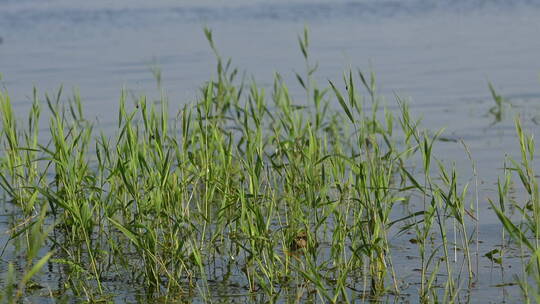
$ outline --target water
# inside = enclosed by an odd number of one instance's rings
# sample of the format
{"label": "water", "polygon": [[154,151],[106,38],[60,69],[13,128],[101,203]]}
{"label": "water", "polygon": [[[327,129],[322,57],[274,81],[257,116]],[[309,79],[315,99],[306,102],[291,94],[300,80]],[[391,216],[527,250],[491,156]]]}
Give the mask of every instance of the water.
{"label": "water", "polygon": [[[478,164],[482,219],[480,234],[483,240],[482,252],[488,252],[499,240],[497,220],[487,208],[487,197],[495,197],[494,184],[506,154],[519,155],[512,118],[514,113],[520,113],[527,129],[538,136],[540,116],[540,2],[531,0],[505,1],[447,1],[408,0],[312,1],[301,0],[287,1],[145,1],[141,0],[91,1],[49,0],[0,0],[0,71],[18,114],[29,109],[33,85],[41,92],[53,92],[62,84],[68,91],[79,87],[88,117],[95,117],[103,130],[116,121],[117,102],[121,88],[154,96],[158,94],[150,68],[156,64],[163,70],[163,85],[173,107],[192,101],[198,94],[198,87],[213,74],[215,60],[203,34],[203,26],[212,27],[217,46],[223,56],[232,58],[235,65],[265,85],[270,85],[275,72],[280,72],[290,84],[295,83],[294,71],[302,72],[304,68],[296,37],[307,24],[311,33],[311,58],[320,64],[316,80],[323,85],[328,79],[339,81],[345,68],[355,67],[376,72],[380,92],[387,96],[387,105],[394,107],[394,93],[409,99],[413,113],[424,118],[424,125],[434,130],[446,127],[446,137],[465,140]],[[440,142],[435,153],[442,159],[453,160],[462,174],[470,177],[471,166],[462,147],[454,142]],[[489,80],[514,106],[501,122],[493,124],[494,118],[488,111],[493,105],[487,86]],[[497,302],[502,292],[476,290],[472,293]],[[290,85],[293,95],[302,96],[301,86]],[[482,279],[490,276],[489,265],[485,264]],[[516,294],[517,287],[511,288],[511,293]]]}

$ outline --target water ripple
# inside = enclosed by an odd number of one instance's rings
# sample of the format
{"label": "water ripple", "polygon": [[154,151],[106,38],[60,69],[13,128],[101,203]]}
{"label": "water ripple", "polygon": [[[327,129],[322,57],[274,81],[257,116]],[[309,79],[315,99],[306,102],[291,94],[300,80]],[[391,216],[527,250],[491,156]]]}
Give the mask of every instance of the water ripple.
{"label": "water ripple", "polygon": [[112,6],[100,5],[80,7],[72,5],[41,5],[30,5],[33,1],[24,1],[25,5],[21,5],[11,0],[0,0],[0,4],[4,7],[0,12],[0,26],[7,29],[28,28],[47,25],[56,25],[71,26],[75,25],[126,26],[133,27],[144,26],[158,22],[162,24],[168,22],[225,22],[233,20],[308,21],[320,22],[331,19],[350,19],[359,18],[370,20],[399,16],[417,16],[434,12],[445,12],[460,13],[485,10],[491,12],[523,8],[540,8],[540,2],[531,0],[517,0],[513,1],[501,0],[466,0],[444,1],[413,0],[403,1],[375,1],[371,0],[357,1],[317,2],[294,1],[290,2],[277,1],[269,2],[244,2],[229,4],[198,4],[194,1],[189,4],[175,4],[150,6],[134,5],[127,3],[123,6],[119,5]]}

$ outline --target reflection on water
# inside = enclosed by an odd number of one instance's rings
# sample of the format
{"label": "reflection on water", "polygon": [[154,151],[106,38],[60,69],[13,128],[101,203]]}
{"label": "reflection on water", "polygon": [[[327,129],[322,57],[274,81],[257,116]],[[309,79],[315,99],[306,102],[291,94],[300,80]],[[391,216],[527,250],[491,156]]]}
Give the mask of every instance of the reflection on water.
{"label": "reflection on water", "polygon": [[86,23],[98,23],[103,26],[124,24],[144,26],[157,20],[177,22],[220,21],[236,22],[240,20],[260,20],[265,19],[277,21],[328,21],[328,19],[359,18],[374,20],[379,18],[394,17],[402,15],[420,17],[424,14],[436,12],[436,11],[455,14],[467,13],[473,10],[486,10],[492,13],[497,12],[518,9],[538,8],[540,4],[536,1],[485,1],[481,0],[465,1],[394,0],[332,1],[307,1],[303,0],[287,1],[183,1],[158,1],[158,3],[150,3],[143,1],[94,1],[87,3],[68,1],[3,1],[2,25],[15,28],[40,24],[50,24],[61,23],[79,26]]}

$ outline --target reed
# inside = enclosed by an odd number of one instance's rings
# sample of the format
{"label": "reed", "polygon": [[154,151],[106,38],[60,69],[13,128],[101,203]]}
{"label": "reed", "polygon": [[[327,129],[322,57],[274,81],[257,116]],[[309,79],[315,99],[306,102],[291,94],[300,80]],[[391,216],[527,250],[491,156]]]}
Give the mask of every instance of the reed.
{"label": "reed", "polygon": [[[472,248],[475,218],[470,211],[468,184],[461,185],[454,165],[447,166],[432,153],[441,131],[431,136],[411,114],[406,103],[397,96],[399,112],[390,111],[377,91],[375,74],[349,70],[344,74],[343,82],[331,82],[321,88],[313,78],[317,68],[309,54],[309,34],[307,28],[298,39],[306,71],[295,74],[306,98],[294,101],[283,78],[277,73],[270,89],[238,77],[238,70],[218,52],[209,29],[204,32],[217,59],[215,75],[201,87],[199,99],[173,112],[161,87],[162,79],[159,67],[152,68],[160,94],[154,101],[143,95],[129,103],[126,92],[121,94],[116,132],[108,137],[84,117],[84,104],[77,92],[66,102],[62,102],[62,90],[40,102],[37,92],[25,126],[15,117],[7,92],[0,93],[1,137],[0,185],[22,224],[11,232],[11,240],[26,239],[28,257],[21,276],[10,266],[3,300],[13,304],[25,295],[25,286],[46,263],[58,268],[66,284],[56,292],[78,299],[101,302],[114,297],[113,283],[128,284],[153,300],[213,302],[220,295],[218,285],[237,289],[246,300],[270,302],[331,302],[378,301],[385,298],[400,299],[407,286],[395,265],[392,240],[411,232],[419,257],[419,302],[459,302],[464,281],[470,286],[475,278]],[[506,217],[502,203],[496,211],[511,236],[516,237],[536,255],[525,272],[539,277],[540,258],[536,257],[539,228],[538,188],[531,167],[534,145],[517,124],[524,160],[510,170],[518,173],[530,196],[529,209],[522,209],[527,226],[515,226]],[[43,103],[48,107],[48,129],[38,135]],[[534,243],[524,236],[534,234]]]}

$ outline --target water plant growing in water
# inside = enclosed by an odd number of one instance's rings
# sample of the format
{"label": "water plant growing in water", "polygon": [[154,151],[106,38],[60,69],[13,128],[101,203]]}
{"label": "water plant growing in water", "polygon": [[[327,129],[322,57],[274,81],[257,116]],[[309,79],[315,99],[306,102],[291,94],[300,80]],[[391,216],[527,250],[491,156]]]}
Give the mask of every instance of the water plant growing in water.
{"label": "water plant growing in water", "polygon": [[508,101],[502,96],[496,92],[496,91],[492,83],[488,83],[488,87],[495,105],[489,109],[489,113],[494,116],[494,119],[493,124],[500,122],[503,118],[503,116],[505,112],[505,106],[509,105]]}
{"label": "water plant growing in water", "polygon": [[[230,60],[223,60],[214,44],[211,30],[204,30],[218,61],[215,79],[204,84],[198,100],[172,113],[163,94],[155,101],[141,95],[130,107],[125,91],[120,98],[116,134],[96,133],[94,124],[83,116],[83,104],[77,92],[67,103],[61,103],[62,90],[44,100],[49,110],[49,126],[45,135],[40,135],[41,104],[36,90],[26,129],[17,122],[7,93],[0,94],[0,109],[2,114],[0,183],[15,214],[11,231],[12,255],[17,254],[17,242],[25,242],[26,263],[17,289],[4,294],[8,302],[17,302],[28,289],[24,286],[46,264],[62,277],[63,285],[50,294],[62,294],[91,301],[106,300],[114,291],[114,283],[128,284],[148,296],[148,300],[212,302],[219,295],[219,287],[233,289],[251,301],[286,302],[330,302],[377,301],[386,297],[399,301],[411,288],[401,272],[420,271],[417,288],[420,302],[459,302],[463,297],[462,286],[472,286],[476,280],[472,256],[473,231],[478,209],[468,207],[468,185],[460,185],[455,167],[446,165],[432,153],[439,131],[434,135],[421,128],[419,120],[413,119],[406,103],[398,98],[400,110],[397,114],[384,107],[384,100],[378,95],[374,73],[347,71],[342,83],[330,82],[322,89],[311,76],[317,71],[309,56],[309,36],[307,30],[298,38],[306,68],[305,75],[295,74],[307,97],[300,102],[293,100],[282,77],[277,74],[271,87],[259,87],[256,82],[241,81]],[[404,239],[418,248],[418,264],[397,270],[394,255],[404,255],[391,241]],[[535,176],[518,170],[530,186]],[[6,287],[13,286],[15,274],[12,266]],[[153,70],[161,88],[161,72]]]}
{"label": "water plant growing in water", "polygon": [[[500,179],[498,183],[499,205],[495,204],[491,199],[490,202],[491,205],[509,236],[517,243],[519,249],[522,254],[523,264],[523,268],[521,276],[518,281],[527,302],[539,302],[540,287],[540,258],[539,254],[540,234],[540,197],[537,176],[535,172],[533,163],[535,159],[535,144],[532,135],[526,133],[522,128],[520,119],[516,118],[515,122],[521,155],[521,160],[519,161],[509,158],[512,166],[505,169],[505,177],[502,182]],[[522,202],[510,199],[507,194],[509,186],[511,182],[511,171],[517,175],[526,194]],[[516,214],[509,213],[508,210],[515,210]]]}

